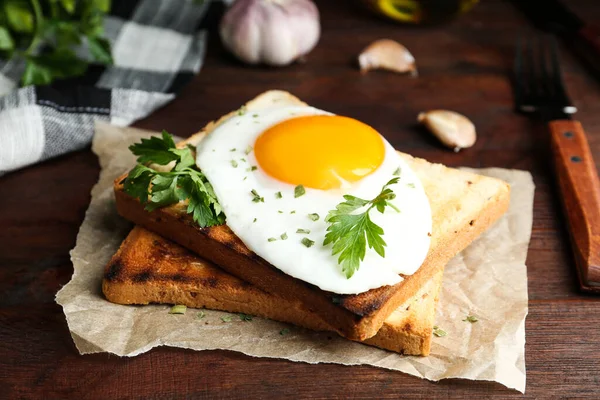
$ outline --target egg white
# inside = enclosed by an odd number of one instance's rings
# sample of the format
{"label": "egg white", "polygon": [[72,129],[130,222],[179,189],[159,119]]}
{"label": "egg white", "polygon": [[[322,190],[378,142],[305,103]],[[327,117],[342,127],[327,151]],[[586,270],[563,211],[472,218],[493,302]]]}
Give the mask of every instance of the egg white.
{"label": "egg white", "polygon": [[[252,150],[246,154],[246,149],[252,149],[258,136],[271,126],[288,119],[300,116],[331,114],[313,107],[279,107],[235,116],[222,123],[200,143],[197,149],[197,164],[212,185],[226,216],[226,223],[248,248],[277,268],[289,275],[314,285],[324,290],[340,294],[357,294],[386,285],[393,285],[402,281],[400,274],[411,275],[420,267],[428,252],[432,222],[429,202],[418,177],[385,139],[385,156],[383,162],[376,171],[348,187],[326,191],[306,188],[306,195],[294,198],[294,186],[274,179],[261,170]],[[391,187],[397,196],[392,202],[399,209],[399,213],[387,206],[384,215],[373,209],[370,213],[371,219],[385,231],[383,238],[386,242],[385,257],[381,257],[369,248],[359,270],[348,280],[337,262],[338,256],[331,255],[331,245],[322,246],[327,226],[324,220],[328,212],[341,202],[345,193],[365,199],[371,199],[378,195],[384,185],[391,179],[399,167],[401,171],[399,183]],[[314,245],[308,248],[300,242],[305,236],[314,241]],[[253,202],[252,189],[264,198],[264,202]],[[313,222],[307,215],[317,213],[320,219]],[[309,229],[311,234],[298,234],[296,229]],[[279,191],[283,198],[275,198]],[[280,239],[285,232],[287,240]]]}

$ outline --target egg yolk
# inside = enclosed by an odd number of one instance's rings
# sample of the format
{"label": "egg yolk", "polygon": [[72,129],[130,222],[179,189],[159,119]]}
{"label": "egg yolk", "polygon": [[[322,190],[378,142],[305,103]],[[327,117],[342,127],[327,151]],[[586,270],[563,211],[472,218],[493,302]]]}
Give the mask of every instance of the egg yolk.
{"label": "egg yolk", "polygon": [[325,190],[339,188],[363,178],[377,169],[384,160],[385,150],[383,139],[375,129],[361,122],[351,118],[338,116],[319,115],[297,117],[279,123],[264,131],[256,140],[254,150],[259,166],[271,177],[293,185],[303,185],[310,188]]}

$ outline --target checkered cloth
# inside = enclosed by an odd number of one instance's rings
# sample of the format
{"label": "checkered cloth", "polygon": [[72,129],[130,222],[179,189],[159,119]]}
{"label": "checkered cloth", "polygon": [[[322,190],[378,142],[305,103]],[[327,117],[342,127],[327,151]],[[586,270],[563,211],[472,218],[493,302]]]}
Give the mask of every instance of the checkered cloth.
{"label": "checkered cloth", "polygon": [[0,96],[5,95],[0,100],[0,174],[85,147],[91,142],[95,120],[103,120],[123,127],[148,115],[172,100],[176,94],[201,69],[206,43],[206,33],[204,29],[208,10],[218,4],[209,1],[175,0],[114,0],[110,15],[105,18],[105,37],[110,40],[115,64],[107,67],[92,65],[85,76],[56,83],[51,86],[16,88],[25,66],[23,62],[0,62]]}

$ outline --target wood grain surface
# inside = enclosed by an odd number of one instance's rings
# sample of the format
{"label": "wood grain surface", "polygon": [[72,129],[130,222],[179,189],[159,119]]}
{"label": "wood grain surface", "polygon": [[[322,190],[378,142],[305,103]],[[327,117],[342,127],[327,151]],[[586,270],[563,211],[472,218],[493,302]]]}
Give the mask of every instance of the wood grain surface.
{"label": "wood grain surface", "polygon": [[[364,13],[360,8],[345,0],[317,0],[322,16],[323,36],[318,46],[307,58],[306,63],[279,69],[245,67],[226,54],[214,33],[211,37],[204,69],[177,99],[136,126],[156,130],[165,129],[186,137],[211,119],[237,107],[265,89],[285,89],[317,107],[358,118],[375,127],[399,150],[453,166],[518,168],[532,171],[536,185],[533,233],[528,255],[530,310],[526,323],[527,398],[600,398],[600,298],[579,293],[573,258],[551,170],[550,154],[542,144],[549,135],[526,118],[514,113],[509,76],[516,35],[534,31],[507,1],[484,0],[468,14],[448,24],[434,27],[416,28],[397,26]],[[258,359],[223,351],[195,352],[161,347],[134,358],[120,358],[104,354],[80,356],[73,345],[62,311],[54,302],[55,292],[68,281],[73,271],[68,252],[72,248],[90,198],[90,189],[98,178],[99,164],[90,150],[84,150],[0,177],[0,398],[103,398],[400,398],[504,398],[523,396],[494,383],[449,380],[433,383],[400,373],[365,366],[309,365],[280,360]],[[585,128],[594,160],[600,161],[600,84],[563,48],[563,72],[571,97],[580,110],[577,116]],[[445,149],[415,124],[418,112],[434,108],[446,108],[468,115],[476,125],[480,137],[474,147],[456,154]],[[413,52],[421,74],[417,79],[378,71],[360,75],[355,57],[370,41],[385,37],[399,40]],[[589,21],[600,20],[598,1],[573,0],[568,5]]]}

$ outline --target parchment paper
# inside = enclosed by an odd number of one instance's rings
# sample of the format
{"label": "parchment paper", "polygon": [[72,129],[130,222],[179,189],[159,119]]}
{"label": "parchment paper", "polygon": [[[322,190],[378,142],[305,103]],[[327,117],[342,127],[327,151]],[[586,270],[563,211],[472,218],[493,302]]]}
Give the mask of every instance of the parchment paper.
{"label": "parchment paper", "polygon": [[[434,337],[431,354],[427,357],[408,357],[346,340],[333,334],[315,332],[260,318],[247,322],[234,315],[230,323],[220,319],[228,313],[205,310],[205,318],[197,319],[198,311],[189,309],[185,315],[168,314],[169,306],[125,306],[113,304],[104,299],[101,292],[101,281],[104,267],[132,226],[117,215],[112,190],[113,179],[131,167],[135,160],[126,147],[150,133],[102,124],[97,127],[92,149],[98,156],[102,169],[99,181],[92,191],[92,199],[71,254],[74,270],[72,280],[58,292],[55,300],[62,306],[74,341],[81,354],[107,352],[122,356],[134,356],[161,345],[201,350],[222,349],[238,351],[251,356],[280,358],[310,363],[366,364],[399,371],[434,381],[446,378],[459,378],[494,381],[523,392],[525,388],[525,370],[524,353],[525,335],[524,324],[527,313],[527,276],[525,262],[531,231],[534,186],[529,172],[500,169],[483,169],[475,172],[500,178],[510,183],[512,187],[510,210],[495,226],[453,259],[446,267],[435,324],[447,332],[445,337]],[[480,321],[473,323],[463,321],[467,315],[476,315]],[[280,335],[283,328],[289,329],[289,333]]]}

